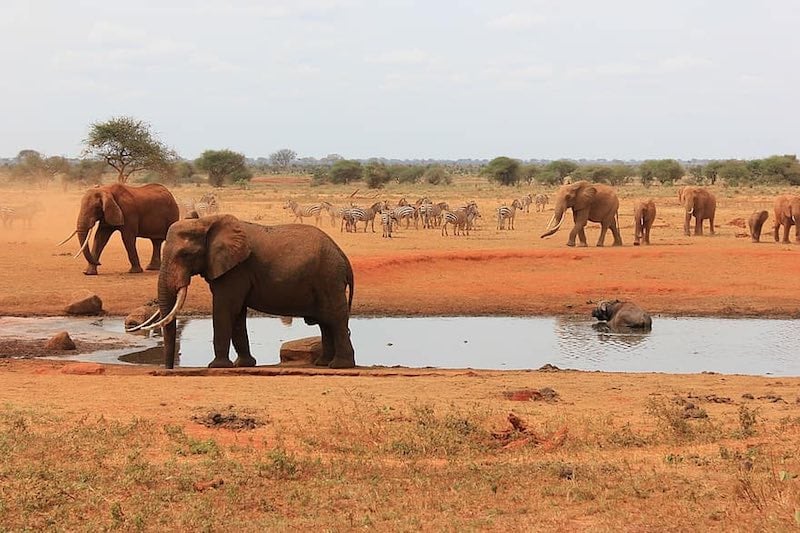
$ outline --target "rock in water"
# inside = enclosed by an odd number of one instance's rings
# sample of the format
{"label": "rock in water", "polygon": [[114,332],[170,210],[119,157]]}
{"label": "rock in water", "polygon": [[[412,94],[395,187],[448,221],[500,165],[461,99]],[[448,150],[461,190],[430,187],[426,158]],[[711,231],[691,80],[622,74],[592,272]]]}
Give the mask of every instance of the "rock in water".
{"label": "rock in water", "polygon": [[86,294],[76,299],[65,308],[65,312],[70,315],[98,315],[103,312],[102,305],[102,301],[99,296],[96,295],[87,291]]}
{"label": "rock in water", "polygon": [[322,355],[322,344],[320,336],[315,336],[289,341],[282,344],[280,351],[280,364],[311,364]]}
{"label": "rock in water", "polygon": [[51,351],[58,351],[75,350],[76,346],[67,331],[62,331],[49,339],[45,345],[45,349]]}
{"label": "rock in water", "polygon": [[128,314],[124,320],[124,324],[125,328],[131,328],[140,325],[153,315],[158,309],[158,305],[145,305],[135,309],[129,314]]}

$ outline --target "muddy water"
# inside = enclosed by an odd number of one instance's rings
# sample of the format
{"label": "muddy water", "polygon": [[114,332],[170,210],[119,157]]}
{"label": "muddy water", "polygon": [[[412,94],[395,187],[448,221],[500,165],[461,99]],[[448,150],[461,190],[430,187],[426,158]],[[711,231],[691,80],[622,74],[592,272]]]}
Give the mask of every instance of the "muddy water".
{"label": "muddy water", "polygon": [[[797,341],[798,322],[791,320],[695,318],[656,318],[650,334],[611,334],[594,331],[591,321],[564,318],[470,317],[428,317],[424,318],[358,318],[350,321],[358,365],[496,369],[534,369],[548,363],[564,368],[601,371],[693,373],[705,371],[768,375],[800,375],[800,360]],[[51,332],[66,329],[77,339],[108,341],[113,348],[74,357],[81,360],[159,364],[161,360],[160,339],[124,334],[121,320],[107,318],[101,321],[66,319],[6,319],[0,319],[0,337],[17,336],[46,338]],[[298,319],[288,327],[275,317],[253,317],[248,320],[248,330],[253,353],[260,364],[277,364],[280,344],[284,341],[318,334],[318,328],[308,326]],[[212,358],[210,318],[179,320],[181,333],[180,366],[205,366]]]}

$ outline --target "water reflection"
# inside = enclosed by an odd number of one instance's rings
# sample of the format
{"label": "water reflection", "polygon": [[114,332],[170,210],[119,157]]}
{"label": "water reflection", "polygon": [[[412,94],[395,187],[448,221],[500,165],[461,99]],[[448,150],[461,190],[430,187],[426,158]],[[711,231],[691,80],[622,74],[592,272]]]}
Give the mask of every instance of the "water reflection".
{"label": "water reflection", "polygon": [[[427,317],[423,318],[354,318],[350,324],[358,365],[500,369],[535,369],[549,362],[562,368],[631,372],[690,372],[713,371],[725,373],[800,375],[800,358],[796,357],[796,320],[687,318],[655,317],[652,333],[597,331],[592,320],[560,317]],[[74,339],[92,341],[101,339],[113,343],[111,349],[74,357],[79,359],[102,362],[127,362],[162,364],[161,337],[145,338],[124,334],[122,320],[109,318],[99,324],[83,319],[20,319],[0,318],[0,338],[48,338],[57,331],[68,330]],[[319,329],[300,320],[291,322],[269,317],[249,317],[248,330],[252,351],[259,364],[277,364],[280,345],[287,340],[319,335]],[[211,319],[179,319],[179,365],[186,367],[206,366],[213,357]]]}

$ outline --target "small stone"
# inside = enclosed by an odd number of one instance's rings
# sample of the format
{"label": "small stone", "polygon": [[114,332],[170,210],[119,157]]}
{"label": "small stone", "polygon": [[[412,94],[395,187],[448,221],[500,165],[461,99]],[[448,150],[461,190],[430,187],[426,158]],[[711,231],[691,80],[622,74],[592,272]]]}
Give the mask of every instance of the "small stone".
{"label": "small stone", "polygon": [[280,349],[280,364],[313,364],[315,360],[322,356],[322,343],[320,335],[315,337],[310,337],[284,342]]}
{"label": "small stone", "polygon": [[66,314],[73,315],[98,315],[102,313],[102,301],[99,296],[96,295],[87,291],[84,295],[77,298],[66,307],[65,310]]}
{"label": "small stone", "polygon": [[76,346],[66,330],[58,333],[47,341],[44,348],[49,351],[58,351],[75,350]]}
{"label": "small stone", "polygon": [[100,375],[105,373],[105,369],[102,365],[95,363],[76,363],[65,366],[61,369],[61,374],[78,375]]}
{"label": "small stone", "polygon": [[143,323],[155,313],[158,309],[158,305],[146,305],[137,308],[130,312],[124,319],[124,327],[127,329],[137,326]]}

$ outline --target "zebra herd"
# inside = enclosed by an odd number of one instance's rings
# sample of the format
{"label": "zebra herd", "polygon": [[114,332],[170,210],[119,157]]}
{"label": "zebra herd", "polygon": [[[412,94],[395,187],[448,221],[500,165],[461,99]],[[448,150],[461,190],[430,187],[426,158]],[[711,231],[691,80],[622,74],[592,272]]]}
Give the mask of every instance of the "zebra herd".
{"label": "zebra herd", "polygon": [[3,227],[12,229],[14,221],[19,220],[26,228],[31,228],[33,219],[37,213],[42,212],[43,208],[40,202],[31,202],[18,207],[4,206],[0,206],[0,217]]}
{"label": "zebra herd", "polygon": [[202,195],[199,200],[195,200],[192,198],[183,200],[181,203],[181,207],[184,214],[183,218],[199,218],[203,216],[214,214],[221,212],[221,203],[214,193],[207,193]]}
{"label": "zebra herd", "polygon": [[[393,207],[387,200],[378,201],[366,208],[357,206],[352,203],[348,206],[336,206],[326,201],[305,205],[298,204],[295,200],[288,200],[282,208],[292,213],[294,222],[303,223],[304,218],[313,218],[318,227],[324,212],[329,215],[331,227],[340,224],[340,232],[357,232],[359,223],[364,222],[364,233],[370,228],[375,232],[375,220],[379,219],[382,230],[382,237],[390,238],[394,229],[402,227],[409,229],[413,221],[415,229],[441,228],[441,235],[449,236],[448,225],[454,236],[467,235],[481,217],[476,201],[470,201],[453,209],[444,201],[435,202],[426,197],[422,197],[412,204],[403,198]],[[508,205],[502,205],[497,209],[498,229],[514,229],[514,220],[517,210],[530,212],[530,206],[534,205],[537,212],[544,211],[548,201],[548,196],[544,194],[528,195],[515,199]]]}

